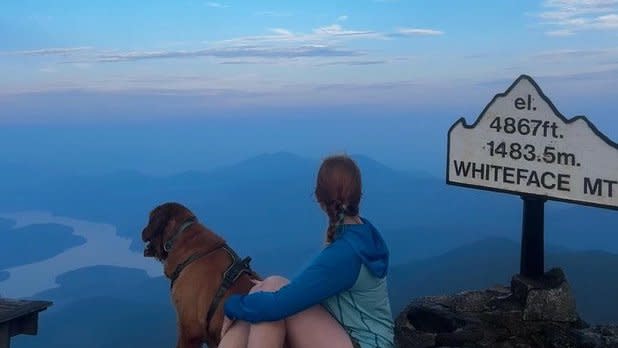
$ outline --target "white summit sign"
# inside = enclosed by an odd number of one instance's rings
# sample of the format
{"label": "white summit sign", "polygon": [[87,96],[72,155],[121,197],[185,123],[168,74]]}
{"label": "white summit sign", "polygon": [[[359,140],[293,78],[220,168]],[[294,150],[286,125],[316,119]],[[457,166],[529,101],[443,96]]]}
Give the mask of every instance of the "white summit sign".
{"label": "white summit sign", "polygon": [[614,209],[618,209],[618,145],[606,137],[583,115],[568,119],[561,115],[531,77],[522,74],[504,93],[496,95],[472,125],[467,125],[464,118],[459,119],[448,131],[447,183],[483,189],[563,201]]}

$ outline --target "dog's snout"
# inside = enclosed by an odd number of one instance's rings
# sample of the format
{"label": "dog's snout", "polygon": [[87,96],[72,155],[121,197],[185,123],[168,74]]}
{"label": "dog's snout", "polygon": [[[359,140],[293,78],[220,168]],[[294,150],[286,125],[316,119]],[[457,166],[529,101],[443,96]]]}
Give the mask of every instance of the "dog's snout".
{"label": "dog's snout", "polygon": [[148,227],[147,227],[143,228],[143,229],[141,233],[141,237],[143,242],[148,243],[148,238],[147,233]]}

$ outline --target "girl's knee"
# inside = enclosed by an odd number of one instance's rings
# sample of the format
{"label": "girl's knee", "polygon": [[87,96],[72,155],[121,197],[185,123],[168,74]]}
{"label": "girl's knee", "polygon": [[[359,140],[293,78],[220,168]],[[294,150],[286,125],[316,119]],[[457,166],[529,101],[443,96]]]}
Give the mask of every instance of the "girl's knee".
{"label": "girl's knee", "polygon": [[289,280],[283,277],[279,276],[271,276],[266,278],[258,284],[253,287],[250,292],[263,291],[275,291],[288,284]]}

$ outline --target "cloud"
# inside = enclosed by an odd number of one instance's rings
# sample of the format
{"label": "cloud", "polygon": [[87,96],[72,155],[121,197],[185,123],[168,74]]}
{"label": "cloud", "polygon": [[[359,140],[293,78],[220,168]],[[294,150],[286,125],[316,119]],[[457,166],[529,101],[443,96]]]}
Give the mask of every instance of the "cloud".
{"label": "cloud", "polygon": [[213,8],[227,8],[230,6],[228,5],[222,4],[218,2],[207,2],[206,5]]}
{"label": "cloud", "polygon": [[132,92],[149,90],[154,91],[182,91],[195,94],[216,94],[216,91],[237,91],[241,93],[260,93],[278,89],[280,84],[275,80],[253,73],[232,73],[218,74],[211,71],[181,73],[162,70],[157,72],[146,73],[137,71],[112,72],[102,75],[91,75],[86,77],[74,75],[62,74],[52,79],[42,80],[35,84],[24,84],[16,85],[12,88],[0,88],[0,96],[9,94],[13,95],[18,94],[68,90],[85,91],[123,91]]}
{"label": "cloud", "polygon": [[[444,35],[443,31],[433,29],[413,28],[402,28],[392,32],[380,32],[372,30],[352,29],[345,28],[339,23],[316,27],[310,32],[296,32],[283,28],[271,28],[267,34],[232,38],[215,42],[208,48],[189,50],[167,50],[123,52],[107,52],[93,49],[89,47],[59,48],[48,48],[44,49],[0,52],[0,56],[12,55],[31,56],[45,56],[60,55],[74,57],[64,63],[112,62],[173,58],[204,57],[231,58],[251,57],[274,58],[333,56],[356,56],[364,53],[344,48],[343,43],[350,40],[382,40],[420,36],[435,36]],[[217,2],[207,2],[209,6],[216,7],[227,6]],[[345,14],[337,18],[342,21],[348,18]]]}
{"label": "cloud", "polygon": [[591,49],[566,49],[543,51],[531,54],[521,61],[527,66],[536,66],[533,68],[547,73],[564,71],[565,69],[579,71],[589,68],[594,68],[603,65],[603,63],[618,60],[618,46],[613,48]]}
{"label": "cloud", "polygon": [[567,73],[558,75],[554,75],[542,76],[541,77],[548,81],[564,82],[571,81],[587,81],[596,80],[615,81],[618,77],[618,69],[605,69],[607,70],[595,71],[583,72],[571,73]]}
{"label": "cloud", "polygon": [[327,26],[319,27],[313,30],[313,32],[316,36],[323,37],[350,37],[373,38],[377,38],[382,35],[377,32],[373,31],[361,30],[345,30],[338,24],[333,24]]}
{"label": "cloud", "polygon": [[[312,64],[310,66],[318,67],[327,66],[356,66],[379,65],[397,61],[404,61],[400,58],[397,57],[392,59],[356,60],[341,60],[329,61]],[[257,59],[241,59],[227,60],[220,62],[220,64],[229,65],[244,65],[267,64],[280,64],[281,62],[274,60],[255,58]],[[339,57],[331,57],[334,58],[341,58]],[[291,62],[295,64],[297,62]]]}
{"label": "cloud", "polygon": [[315,28],[310,33],[293,32],[283,28],[278,28],[270,29],[270,34],[239,37],[225,40],[218,42],[218,44],[227,46],[232,45],[236,46],[255,45],[292,45],[296,44],[305,45],[331,45],[348,40],[368,40],[385,39],[386,35],[376,31],[368,30],[357,30],[345,29],[339,24],[333,24]]}
{"label": "cloud", "polygon": [[374,65],[385,64],[389,62],[386,60],[348,60],[346,61],[339,61],[316,64],[316,66],[325,66],[342,65],[355,66]]}
{"label": "cloud", "polygon": [[[46,49],[25,51],[5,52],[0,54],[23,55],[61,55],[70,58],[61,63],[70,64],[83,64],[125,62],[136,61],[208,57],[225,60],[227,64],[263,64],[267,60],[274,60],[292,58],[314,58],[355,57],[367,55],[366,52],[356,49],[346,48],[346,42],[353,40],[385,40],[418,36],[432,36],[443,35],[442,31],[432,29],[410,28],[399,29],[395,32],[387,33],[370,30],[344,28],[341,24],[332,24],[315,28],[309,32],[296,32],[283,28],[272,28],[264,35],[238,37],[209,43],[207,47],[182,50],[167,48],[154,50],[126,51],[107,51],[92,49],[87,47]],[[368,65],[369,61],[376,65],[378,60],[340,62],[334,64],[359,65]]]}
{"label": "cloud", "polygon": [[220,64],[227,65],[244,65],[265,64],[276,64],[276,62],[277,61],[260,59],[260,60],[255,59],[253,60],[234,60],[224,61],[220,62]]}
{"label": "cloud", "polygon": [[[612,68],[594,71],[576,72],[569,72],[546,74],[542,73],[534,74],[533,78],[538,82],[543,85],[551,83],[554,86],[563,86],[568,85],[574,82],[582,83],[589,82],[606,82],[611,83],[618,79],[618,68]],[[474,85],[484,87],[489,87],[493,89],[513,83],[512,77],[507,78],[498,78],[479,81]],[[599,86],[605,86],[602,84],[596,84]]]}
{"label": "cloud", "polygon": [[603,76],[615,76],[611,70],[617,68],[618,56],[618,46],[616,47],[585,49],[567,49],[549,50],[537,52],[532,52],[511,61],[509,65],[505,65],[502,69],[509,72],[509,76],[513,72],[527,74],[545,78],[552,77],[559,77],[566,80],[566,76],[571,76],[570,80],[574,80],[575,75],[579,76],[578,80],[598,81],[604,79]]}
{"label": "cloud", "polygon": [[546,32],[547,37],[548,36],[559,37],[573,36],[575,34],[573,31],[565,29],[560,29],[562,30],[555,30]]}
{"label": "cloud", "polygon": [[10,51],[0,51],[0,56],[42,56],[65,55],[69,55],[89,50],[92,48],[90,47],[74,47],[70,48],[49,48],[32,50]]}
{"label": "cloud", "polygon": [[493,55],[487,52],[483,52],[481,53],[476,53],[468,54],[461,57],[464,59],[480,59],[489,58]]}
{"label": "cloud", "polygon": [[345,90],[349,91],[356,90],[388,90],[418,86],[419,88],[423,84],[417,81],[405,80],[400,81],[383,82],[369,83],[344,83],[322,84],[313,87],[314,90],[336,90],[340,91]]}
{"label": "cloud", "polygon": [[43,67],[45,68],[40,68],[39,71],[45,73],[53,73],[57,72],[57,69],[56,69],[52,67]]}
{"label": "cloud", "polygon": [[286,29],[280,28],[272,28],[274,29],[270,29],[270,31],[277,35],[288,36],[293,36],[294,34],[290,31]]}
{"label": "cloud", "polygon": [[405,38],[419,36],[437,36],[444,35],[444,32],[440,30],[423,28],[401,28],[393,32],[381,32],[370,30],[347,29],[340,24],[332,24],[315,28],[310,33],[300,33],[281,28],[270,29],[271,34],[240,37],[224,40],[219,43],[223,44],[244,45],[252,45],[268,43],[290,43],[295,42],[309,44],[331,44],[348,40],[383,40],[397,38]]}
{"label": "cloud", "polygon": [[600,29],[618,29],[618,14],[614,13],[597,17],[594,26]]}
{"label": "cloud", "polygon": [[394,33],[390,33],[389,36],[394,37],[403,37],[424,36],[439,36],[444,35],[444,32],[439,30],[419,28],[400,28]]}
{"label": "cloud", "polygon": [[618,48],[607,48],[605,49],[566,49],[540,52],[530,56],[531,60],[538,62],[541,60],[553,63],[570,60],[575,60],[580,63],[584,58],[603,59],[607,59],[618,58]]}
{"label": "cloud", "polygon": [[255,16],[274,17],[288,17],[293,16],[293,14],[289,12],[269,11],[260,11],[254,13]]}
{"label": "cloud", "polygon": [[584,31],[603,31],[618,30],[618,0],[546,0],[541,4],[545,10],[537,15],[543,24],[556,28],[545,32],[549,36],[568,36]]}
{"label": "cloud", "polygon": [[348,16],[346,15],[342,15],[338,17],[337,20],[339,22],[343,22],[347,20],[348,18]]}
{"label": "cloud", "polygon": [[280,58],[325,57],[348,57],[361,55],[360,52],[334,47],[315,45],[305,45],[307,46],[289,47],[249,47],[212,48],[197,50],[175,51],[133,52],[99,55],[95,60],[99,62],[121,62],[160,59],[183,58],[205,57],[228,58],[241,58],[245,57],[260,58]]}

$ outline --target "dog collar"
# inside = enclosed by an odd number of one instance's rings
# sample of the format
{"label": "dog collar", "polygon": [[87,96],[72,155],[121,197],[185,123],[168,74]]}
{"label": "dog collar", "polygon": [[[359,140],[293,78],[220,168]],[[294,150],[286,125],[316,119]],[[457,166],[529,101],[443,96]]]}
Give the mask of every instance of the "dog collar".
{"label": "dog collar", "polygon": [[163,246],[163,250],[168,253],[172,249],[173,245],[176,240],[188,227],[197,222],[197,218],[194,216],[190,216],[192,217],[187,218],[173,236],[167,241],[165,243]]}

